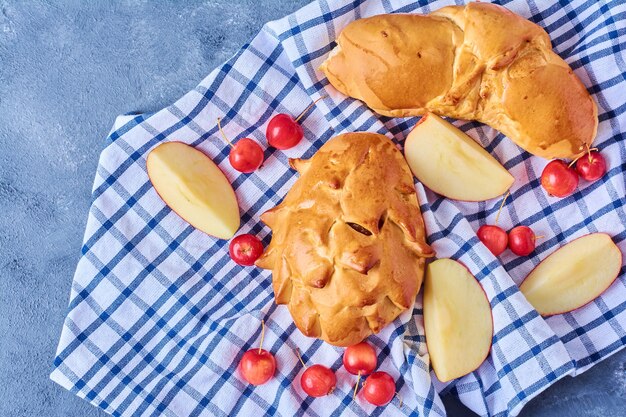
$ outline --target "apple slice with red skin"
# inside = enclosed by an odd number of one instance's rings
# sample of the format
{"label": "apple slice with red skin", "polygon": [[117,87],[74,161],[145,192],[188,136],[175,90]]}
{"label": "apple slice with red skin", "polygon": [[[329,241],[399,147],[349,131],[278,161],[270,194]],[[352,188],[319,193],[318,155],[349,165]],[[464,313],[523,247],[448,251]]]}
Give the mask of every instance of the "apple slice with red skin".
{"label": "apple slice with red skin", "polygon": [[609,235],[604,233],[593,233],[578,238],[558,249],[542,261],[526,278],[519,287],[531,305],[543,316],[555,315],[571,311],[581,307],[592,301],[604,292],[614,281],[618,276],[622,263],[622,254]]}
{"label": "apple slice with red skin", "polygon": [[493,319],[490,306],[485,293],[480,284],[464,265],[451,259],[440,259],[428,264],[424,285],[423,306],[426,341],[433,369],[439,380],[445,382],[461,377],[477,369],[487,357],[491,347],[493,335]]}
{"label": "apple slice with red skin", "polygon": [[199,150],[181,142],[167,142],[156,147],[148,155],[146,164],[149,178],[157,193],[170,208],[186,221],[199,230],[221,239],[230,239],[238,230],[240,223],[239,209],[236,196],[230,183],[218,166],[207,156]]}
{"label": "apple slice with red skin", "polygon": [[441,118],[431,113],[427,113],[420,120],[409,134],[404,145],[404,154],[410,168],[418,180],[435,192],[445,197],[457,200],[470,201],[483,201],[497,197],[505,193],[514,182],[514,178],[500,163],[469,136]]}

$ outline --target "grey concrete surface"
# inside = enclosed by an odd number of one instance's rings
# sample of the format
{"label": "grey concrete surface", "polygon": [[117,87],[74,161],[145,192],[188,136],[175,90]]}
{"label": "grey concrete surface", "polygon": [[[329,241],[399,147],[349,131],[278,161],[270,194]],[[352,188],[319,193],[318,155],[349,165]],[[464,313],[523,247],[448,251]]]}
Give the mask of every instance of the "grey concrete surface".
{"label": "grey concrete surface", "polygon": [[[308,0],[225,0],[177,2],[117,1],[86,2],[65,0],[56,2],[0,0],[0,417],[102,416],[106,414],[50,382],[48,377],[66,308],[72,275],[79,255],[94,173],[105,138],[116,115],[132,111],[152,111],[165,106],[193,87],[213,68],[226,59],[259,30],[263,23],[294,11]],[[626,415],[626,352],[621,352],[578,378],[563,380],[534,400],[522,413],[522,417],[573,416],[599,416],[614,417]],[[445,400],[451,417],[471,415],[453,400]]]}

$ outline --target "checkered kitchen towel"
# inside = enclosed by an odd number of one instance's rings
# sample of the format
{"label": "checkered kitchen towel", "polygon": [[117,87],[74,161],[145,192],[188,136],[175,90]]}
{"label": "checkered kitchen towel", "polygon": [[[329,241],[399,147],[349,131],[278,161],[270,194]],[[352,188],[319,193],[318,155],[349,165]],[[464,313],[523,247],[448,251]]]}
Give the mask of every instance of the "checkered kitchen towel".
{"label": "checkered kitchen towel", "polygon": [[[484,287],[492,307],[495,327],[491,355],[476,372],[444,385],[430,372],[422,321],[421,300],[378,335],[368,338],[379,354],[379,368],[393,375],[403,400],[378,409],[350,396],[355,379],[341,367],[342,350],[300,334],[284,306],[274,305],[269,271],[235,265],[227,254],[227,241],[217,240],[192,228],[162,203],[146,176],[146,154],[159,143],[174,140],[189,143],[211,156],[232,182],[239,198],[242,221],[241,233],[254,233],[269,243],[269,231],[259,220],[259,214],[279,203],[297,177],[287,164],[287,157],[310,157],[327,139],[341,132],[365,130],[384,133],[401,143],[416,120],[380,118],[359,102],[338,94],[316,69],[329,52],[340,29],[354,19],[387,12],[426,12],[451,3],[447,1],[373,0],[336,1],[320,0],[281,20],[267,24],[253,40],[175,104],[156,113],[119,118],[99,162],[81,258],[73,282],[69,306],[51,376],[54,381],[114,415],[215,416],[307,415],[316,416],[390,415],[445,416],[440,394],[454,394],[476,413],[486,416],[517,415],[525,403],[561,377],[577,374],[619,350],[626,342],[626,278],[623,267],[619,279],[598,299],[577,311],[545,319],[539,317],[515,286],[536,265],[559,246],[589,232],[604,231],[626,252],[625,170],[626,92],[626,6],[623,2],[577,1],[545,2],[509,1],[505,7],[545,27],[557,51],[571,66],[598,102],[600,124],[596,143],[609,162],[609,173],[594,184],[582,183],[575,195],[564,199],[548,198],[537,180],[546,161],[523,152],[501,134],[476,122],[454,122],[483,144],[517,178],[499,222],[507,228],[524,223],[545,237],[530,257],[517,257],[507,252],[497,259],[477,240],[474,230],[493,220],[500,201],[465,203],[443,199],[416,183],[430,241],[440,257],[452,257],[466,264]],[[233,170],[227,160],[228,149],[217,136],[216,119],[221,116],[229,138],[252,137],[264,145],[267,120],[279,112],[296,114],[322,94],[330,94],[302,119],[306,139],[296,148],[283,152],[267,148],[263,168],[247,176]],[[277,376],[265,386],[252,387],[237,376],[236,366],[244,351],[259,344],[261,319],[268,323],[264,346],[277,356]],[[337,370],[338,386],[331,396],[315,399],[305,396],[298,383],[303,368],[295,356],[298,347],[307,363],[322,363]]]}

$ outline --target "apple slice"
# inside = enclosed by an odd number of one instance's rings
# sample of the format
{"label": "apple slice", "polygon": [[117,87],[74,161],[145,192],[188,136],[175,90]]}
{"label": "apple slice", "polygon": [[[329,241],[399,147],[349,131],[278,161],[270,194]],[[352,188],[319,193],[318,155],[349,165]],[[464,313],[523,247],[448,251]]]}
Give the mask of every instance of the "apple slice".
{"label": "apple slice", "polygon": [[608,288],[618,276],[622,263],[622,255],[620,250],[613,242],[610,236],[604,233],[592,233],[579,238],[558,249],[542,261],[526,278],[521,284],[519,288],[529,302],[541,315],[546,316],[568,312],[583,306],[592,301]]}
{"label": "apple slice", "polygon": [[488,300],[480,284],[464,265],[450,259],[440,259],[428,265],[425,279],[423,301],[426,341],[433,369],[439,380],[445,382],[464,376],[479,367],[488,355],[491,347],[493,334],[493,320]]}
{"label": "apple slice", "polygon": [[210,235],[223,239],[230,239],[239,228],[240,218],[237,200],[231,185],[223,173],[212,160],[199,150],[180,142],[168,142],[158,146],[150,152],[147,158],[147,169],[150,180],[159,195],[170,208],[194,227]]}
{"label": "apple slice", "polygon": [[463,132],[439,117],[431,113],[426,113],[407,137],[404,149],[406,159],[412,171],[419,181],[435,192],[451,199],[469,201],[482,201],[494,198],[502,195],[510,188],[514,181],[513,176],[494,158],[477,143]]}

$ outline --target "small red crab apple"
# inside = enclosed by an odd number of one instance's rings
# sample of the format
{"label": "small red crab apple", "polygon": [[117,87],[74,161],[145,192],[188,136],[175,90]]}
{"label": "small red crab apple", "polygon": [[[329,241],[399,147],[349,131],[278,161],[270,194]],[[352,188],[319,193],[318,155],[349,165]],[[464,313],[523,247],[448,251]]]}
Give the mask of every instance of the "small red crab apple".
{"label": "small red crab apple", "polygon": [[328,395],[334,391],[336,384],[336,377],[334,371],[323,365],[317,364],[307,367],[302,359],[298,350],[296,352],[300,361],[305,368],[300,380],[301,387],[306,394],[313,397],[320,397]]}
{"label": "small red crab apple", "polygon": [[604,157],[595,149],[589,149],[587,153],[575,160],[575,168],[580,177],[587,181],[592,182],[596,181],[605,174],[607,169]]}
{"label": "small red crab apple", "polygon": [[256,260],[260,257],[263,251],[263,245],[257,237],[251,234],[242,234],[232,239],[229,245],[229,253],[231,258],[238,264],[244,266],[252,266]]}
{"label": "small red crab apple", "polygon": [[387,404],[392,400],[396,393],[396,387],[395,382],[391,376],[387,373],[382,371],[377,371],[368,376],[362,389],[363,395],[368,402],[376,406],[383,406]]}
{"label": "small red crab apple", "polygon": [[261,339],[259,348],[249,349],[242,357],[238,367],[240,373],[244,380],[253,385],[261,385],[266,383],[274,376],[276,368],[276,360],[272,354],[262,348],[265,329],[264,321],[261,321],[262,326]]}
{"label": "small red crab apple", "polygon": [[330,394],[335,389],[336,383],[336,377],[332,370],[325,366],[319,364],[315,364],[307,368],[301,376],[301,385],[303,390],[309,395],[313,397],[321,397]]}
{"label": "small red crab apple", "polygon": [[366,342],[360,342],[360,343],[347,347],[343,356],[343,364],[347,371],[355,375],[362,375],[364,376],[369,374],[377,367],[377,357],[374,348]]}
{"label": "small red crab apple", "polygon": [[264,154],[260,145],[255,141],[249,138],[245,138],[238,140],[234,145],[230,142],[224,133],[221,127],[221,119],[218,118],[217,122],[219,130],[225,141],[231,148],[229,155],[229,160],[233,168],[242,173],[250,173],[255,171],[262,165],[264,158]]}
{"label": "small red crab apple", "polygon": [[479,228],[477,232],[478,239],[496,256],[499,256],[507,248],[508,240],[508,235],[502,228],[497,225],[500,213],[509,194],[508,191],[502,202],[495,219],[494,225],[484,225]]}
{"label": "small red crab apple", "polygon": [[526,256],[533,252],[536,244],[536,240],[541,238],[544,236],[536,236],[530,227],[521,225],[523,226],[517,226],[510,230],[508,237],[508,241],[509,249],[515,254],[519,256]]}
{"label": "small red crab apple", "polygon": [[366,342],[360,342],[360,343],[347,347],[343,356],[343,364],[347,371],[357,376],[357,381],[355,386],[353,398],[356,397],[356,393],[358,388],[361,376],[369,375],[377,366],[377,357],[374,348]]}
{"label": "small red crab apple", "polygon": [[282,150],[290,149],[298,144],[303,137],[303,130],[301,126],[298,122],[318,101],[326,97],[325,95],[316,100],[310,105],[298,116],[294,119],[289,115],[285,113],[281,113],[274,116],[269,122],[266,129],[266,137],[269,145],[277,149]]}
{"label": "small red crab apple", "polygon": [[579,177],[577,172],[563,160],[556,159],[548,163],[542,172],[540,181],[542,186],[549,195],[560,198],[569,196],[575,192],[579,182]]}
{"label": "small red crab apple", "polygon": [[499,256],[506,249],[508,241],[508,237],[505,231],[500,227],[496,225],[483,225],[478,229],[477,234],[478,237],[483,243],[495,256]]}

